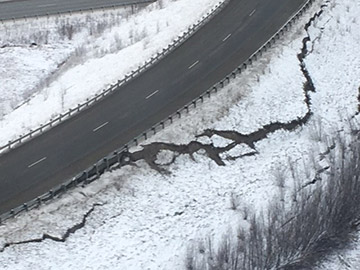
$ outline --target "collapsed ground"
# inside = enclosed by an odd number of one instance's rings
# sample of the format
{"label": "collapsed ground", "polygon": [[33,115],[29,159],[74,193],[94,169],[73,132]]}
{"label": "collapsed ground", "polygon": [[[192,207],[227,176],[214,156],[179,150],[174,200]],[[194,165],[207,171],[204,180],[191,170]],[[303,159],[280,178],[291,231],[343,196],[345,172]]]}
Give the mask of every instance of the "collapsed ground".
{"label": "collapsed ground", "polygon": [[[332,149],[328,139],[342,132],[346,134],[349,118],[357,119],[360,77],[358,52],[354,48],[359,40],[357,12],[351,1],[328,1],[321,15],[317,5],[268,53],[242,76],[198,110],[191,112],[164,132],[155,136],[144,146],[131,150],[131,165],[103,176],[100,181],[82,189],[74,190],[57,201],[20,217],[1,227],[2,243],[5,248],[1,254],[5,259],[0,266],[5,269],[18,269],[26,267],[36,267],[40,269],[63,267],[81,269],[87,267],[99,268],[150,269],[184,269],[189,246],[198,244],[201,239],[209,237],[216,244],[228,230],[236,231],[239,226],[245,229],[250,226],[246,217],[249,213],[266,211],[270,202],[291,201],[299,187],[314,182],[319,174],[324,173],[329,164],[327,158]],[[63,246],[42,235],[60,238],[73,226],[83,220],[86,215],[86,225],[68,237]],[[303,183],[293,184],[290,175],[294,170]],[[103,204],[91,212],[82,210]],[[30,240],[43,239],[34,243]],[[180,139],[178,134],[184,134]]]}

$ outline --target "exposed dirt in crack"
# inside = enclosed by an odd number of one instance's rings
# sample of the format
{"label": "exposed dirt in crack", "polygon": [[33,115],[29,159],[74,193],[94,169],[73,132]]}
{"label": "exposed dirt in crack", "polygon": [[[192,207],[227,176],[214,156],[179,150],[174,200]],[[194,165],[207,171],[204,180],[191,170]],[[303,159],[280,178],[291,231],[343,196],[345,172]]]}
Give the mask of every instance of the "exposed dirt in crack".
{"label": "exposed dirt in crack", "polygon": [[360,112],[360,86],[358,89],[358,112],[356,114],[357,116]]}
{"label": "exposed dirt in crack", "polygon": [[202,151],[219,166],[224,166],[225,164],[220,157],[221,153],[231,150],[237,143],[232,143],[225,147],[216,147],[212,144],[204,144],[200,142],[196,141],[192,141],[188,144],[183,144],[179,145],[170,143],[162,143],[156,142],[148,145],[144,145],[142,150],[127,154],[128,156],[128,163],[130,164],[137,161],[142,160],[146,161],[149,166],[153,169],[161,173],[169,174],[169,172],[163,167],[169,165],[175,161],[177,154],[173,157],[172,161],[165,165],[161,165],[156,162],[158,154],[162,151],[167,150],[179,154],[187,154],[193,159],[194,152]]}
{"label": "exposed dirt in crack", "polygon": [[80,223],[78,223],[71,227],[67,229],[65,233],[60,237],[49,235],[51,234],[44,233],[41,238],[37,238],[16,242],[11,242],[5,243],[3,247],[0,250],[0,252],[4,252],[8,247],[19,245],[31,243],[39,243],[47,239],[57,242],[64,242],[69,238],[71,234],[73,234],[84,227],[86,224],[87,219],[90,215],[95,209],[96,207],[101,206],[104,204],[95,203],[97,204],[93,204],[92,208],[87,211],[84,215]]}
{"label": "exposed dirt in crack", "polygon": [[25,45],[9,44],[4,44],[0,46],[0,49],[11,48],[22,48],[35,47],[39,46],[35,43],[30,43],[30,45],[27,45],[23,44]]}
{"label": "exposed dirt in crack", "polygon": [[[143,149],[135,152],[126,154],[128,160],[127,164],[134,164],[135,161],[143,160],[153,169],[161,173],[169,174],[169,171],[164,167],[173,163],[180,154],[188,154],[193,159],[193,154],[201,150],[220,167],[226,165],[220,155],[220,154],[228,151],[241,144],[245,144],[255,151],[241,155],[237,157],[227,158],[227,160],[232,160],[255,155],[258,153],[255,147],[255,143],[264,139],[270,134],[276,131],[281,130],[293,131],[298,128],[306,124],[312,116],[310,92],[316,92],[314,84],[309,72],[306,68],[305,59],[309,53],[307,42],[311,40],[308,30],[314,20],[323,13],[323,8],[327,5],[323,5],[320,12],[316,13],[305,26],[307,35],[303,40],[303,45],[301,50],[297,57],[300,63],[300,68],[306,80],[303,86],[304,96],[304,101],[308,109],[307,113],[303,116],[286,123],[276,122],[265,125],[261,129],[249,134],[243,134],[235,131],[207,129],[203,133],[196,136],[196,138],[205,137],[210,138],[215,135],[231,140],[233,142],[224,147],[216,147],[212,144],[206,144],[196,141],[192,141],[188,144],[178,145],[170,143],[165,143],[157,142],[142,146]],[[172,161],[165,165],[156,163],[158,154],[163,150],[167,150],[174,153]]]}

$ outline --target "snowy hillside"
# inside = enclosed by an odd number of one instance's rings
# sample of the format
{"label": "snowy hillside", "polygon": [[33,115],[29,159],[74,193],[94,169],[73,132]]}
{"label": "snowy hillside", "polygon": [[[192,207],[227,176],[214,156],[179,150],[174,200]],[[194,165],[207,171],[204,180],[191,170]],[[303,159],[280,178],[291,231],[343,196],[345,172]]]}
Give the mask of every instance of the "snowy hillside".
{"label": "snowy hillside", "polygon": [[[105,174],[97,181],[85,187],[79,187],[48,204],[8,221],[0,227],[0,269],[120,269],[134,270],[145,269],[185,269],[190,250],[200,250],[202,255],[201,239],[209,239],[217,245],[225,233],[249,228],[249,218],[253,212],[260,214],[266,211],[271,203],[283,202],[286,207],[297,195],[299,189],[315,179],[330,162],[326,155],[329,140],[339,134],[347,136],[350,117],[359,122],[360,53],[358,49],[360,42],[360,4],[350,0],[318,1],[312,7],[280,40],[245,72],[200,107],[174,122],[172,126],[154,136],[143,145],[130,150],[141,154],[150,149],[156,152],[155,164],[145,159]],[[360,265],[354,258],[359,252],[355,251],[334,257],[330,264],[324,264],[322,269],[346,269],[339,261],[345,260],[351,269],[358,269]],[[73,77],[64,75],[49,88],[58,89],[62,85],[67,88]],[[16,121],[16,110],[4,117],[4,127]],[[38,107],[35,97],[28,105],[20,107],[24,112]],[[294,172],[302,182],[294,182],[291,176]],[[33,120],[33,126],[45,119]],[[12,135],[3,135],[5,142]],[[311,24],[306,25],[310,18],[314,19]],[[176,5],[186,0],[177,0]],[[54,112],[60,108],[54,106]],[[86,68],[86,63],[79,68]],[[101,60],[93,59],[88,62]]]}
{"label": "snowy hillside", "polygon": [[73,108],[124,77],[128,73],[163,49],[174,39],[208,12],[217,4],[220,0],[201,0],[197,1],[185,0],[178,1],[170,0],[161,0],[140,10],[124,9],[118,9],[77,15],[72,17],[67,15],[56,17],[34,19],[30,22],[22,20],[0,24],[0,146],[46,123],[52,118]]}

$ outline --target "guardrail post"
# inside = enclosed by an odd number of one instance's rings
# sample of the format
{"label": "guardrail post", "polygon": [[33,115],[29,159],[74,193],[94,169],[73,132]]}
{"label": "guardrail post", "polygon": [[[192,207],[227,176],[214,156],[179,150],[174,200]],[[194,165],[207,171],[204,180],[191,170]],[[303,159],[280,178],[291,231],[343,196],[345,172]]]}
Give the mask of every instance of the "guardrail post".
{"label": "guardrail post", "polygon": [[169,116],[168,119],[169,119],[171,124],[173,123],[173,119],[172,116]]}
{"label": "guardrail post", "polygon": [[107,158],[105,158],[107,157],[103,158],[103,160],[106,165],[106,170],[109,170],[109,163]]}
{"label": "guardrail post", "polygon": [[163,130],[165,127],[165,125],[163,121],[159,124],[161,124]]}
{"label": "guardrail post", "polygon": [[78,183],[78,177],[76,176],[75,178],[74,176],[71,182],[72,187],[76,187]]}
{"label": "guardrail post", "polygon": [[176,114],[177,114],[179,118],[181,118],[181,114],[180,111],[177,111]]}
{"label": "guardrail post", "polygon": [[263,49],[265,53],[267,50],[267,43],[263,46],[262,50]]}
{"label": "guardrail post", "polygon": [[135,145],[138,146],[138,139],[136,137],[134,140]]}
{"label": "guardrail post", "polygon": [[186,112],[189,113],[189,107],[187,106],[185,106]]}
{"label": "guardrail post", "polygon": [[41,200],[40,197],[37,197],[36,201],[37,201],[38,206],[42,205],[41,204]]}
{"label": "guardrail post", "polygon": [[99,175],[99,170],[97,162],[96,164],[94,164],[97,177],[99,177],[100,173]]}
{"label": "guardrail post", "polygon": [[196,107],[196,101],[195,99],[192,103],[194,106],[195,109]]}
{"label": "guardrail post", "polygon": [[143,134],[145,140],[147,140],[147,133],[145,131]]}
{"label": "guardrail post", "polygon": [[206,93],[210,99],[211,96],[211,93],[208,89],[206,92]]}
{"label": "guardrail post", "polygon": [[54,193],[52,189],[49,191],[49,194],[52,199],[53,197],[54,199]]}
{"label": "guardrail post", "polygon": [[87,170],[83,172],[83,175],[85,175],[84,183],[87,184],[88,182],[88,171]]}
{"label": "guardrail post", "polygon": [[156,128],[154,127],[150,128],[153,130],[154,136],[156,133]]}
{"label": "guardrail post", "polygon": [[217,87],[215,86],[211,89],[213,89],[216,94],[217,92]]}
{"label": "guardrail post", "polygon": [[120,163],[120,156],[118,152],[119,151],[114,151],[113,155],[114,153],[114,156],[116,156],[117,163],[121,164]]}
{"label": "guardrail post", "polygon": [[27,211],[28,211],[28,207],[27,203],[24,203],[23,206],[24,210]]}

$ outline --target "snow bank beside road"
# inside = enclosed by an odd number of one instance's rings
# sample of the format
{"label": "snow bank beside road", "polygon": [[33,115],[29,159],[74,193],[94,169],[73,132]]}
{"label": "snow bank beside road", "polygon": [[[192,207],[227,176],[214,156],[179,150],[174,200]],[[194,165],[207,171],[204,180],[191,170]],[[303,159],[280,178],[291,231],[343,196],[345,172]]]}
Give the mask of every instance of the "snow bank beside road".
{"label": "snow bank beside road", "polygon": [[[105,13],[102,18],[99,14],[92,19],[84,16],[86,23],[83,29],[78,30],[63,40],[56,34],[50,35],[48,43],[57,45],[42,45],[32,49],[23,45],[19,47],[7,47],[0,49],[0,81],[5,83],[0,84],[0,96],[6,97],[1,104],[3,114],[0,120],[0,145],[4,145],[9,141],[38,127],[61,113],[65,112],[83,102],[89,97],[101,92],[105,88],[114,83],[167,45],[183,31],[198,20],[220,1],[216,0],[201,0],[197,1],[185,0],[178,1],[168,0],[152,4],[145,9],[131,16],[120,14],[121,21],[111,13]],[[68,62],[75,61],[78,65],[68,67],[63,74],[56,74],[56,80],[45,80],[56,68],[66,58]],[[12,32],[11,24],[2,29],[0,28],[0,34],[5,35]],[[37,91],[26,104],[14,110],[17,105],[32,95],[35,90]],[[112,28],[108,30],[96,30],[105,21]],[[41,67],[36,67],[34,57],[43,59]],[[24,42],[16,39],[17,35],[8,35],[11,42]],[[69,31],[71,22],[64,21],[65,33]],[[81,19],[75,17],[73,23],[81,25]],[[101,22],[92,26],[99,15]],[[42,84],[45,88],[38,88],[38,84]],[[88,33],[94,30],[99,32],[92,34]],[[60,27],[55,23],[52,27]],[[46,81],[40,83],[38,79]],[[73,56],[67,59],[72,52]],[[37,31],[33,29],[28,31]]]}

